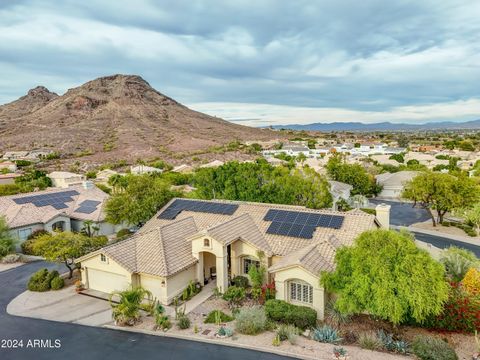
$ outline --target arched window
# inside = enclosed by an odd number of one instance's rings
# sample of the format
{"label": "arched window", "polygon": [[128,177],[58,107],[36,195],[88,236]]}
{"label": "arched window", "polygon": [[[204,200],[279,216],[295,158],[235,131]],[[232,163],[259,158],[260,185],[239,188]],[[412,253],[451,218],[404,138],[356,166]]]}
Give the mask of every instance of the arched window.
{"label": "arched window", "polygon": [[307,283],[301,280],[296,280],[289,281],[289,291],[290,301],[294,302],[298,302],[302,303],[311,304],[313,303],[313,287]]}
{"label": "arched window", "polygon": [[204,241],[204,247],[210,247],[210,240],[207,238],[205,238]]}

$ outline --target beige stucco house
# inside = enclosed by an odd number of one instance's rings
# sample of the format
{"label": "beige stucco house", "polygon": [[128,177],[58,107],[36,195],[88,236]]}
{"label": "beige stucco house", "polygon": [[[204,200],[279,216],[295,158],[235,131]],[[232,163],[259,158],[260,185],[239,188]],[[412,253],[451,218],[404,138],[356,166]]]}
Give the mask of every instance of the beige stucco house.
{"label": "beige stucco house", "polygon": [[61,171],[54,171],[48,174],[48,176],[51,179],[53,187],[64,188],[68,188],[74,186],[82,185],[86,178],[84,175],[69,172]]}
{"label": "beige stucco house", "polygon": [[5,218],[13,236],[19,240],[18,245],[25,240],[29,235],[38,230],[45,230],[51,232],[55,230],[66,231],[81,231],[86,220],[92,221],[99,228],[98,235],[108,235],[116,233],[122,227],[106,222],[105,217],[104,205],[109,195],[94,186],[81,186],[72,186],[67,189],[59,188],[52,188],[42,191],[0,197],[0,216]]}
{"label": "beige stucco house", "polygon": [[[129,239],[110,245],[77,259],[81,266],[82,281],[87,288],[107,293],[135,286],[141,286],[151,291],[160,302],[168,305],[191,281],[208,282],[214,281],[221,291],[225,291],[229,285],[230,279],[237,275],[247,275],[251,266],[258,266],[262,260],[268,271],[268,282],[274,282],[276,287],[276,297],[294,303],[310,306],[317,310],[319,318],[323,318],[326,295],[319,283],[320,270],[333,270],[335,252],[338,247],[351,244],[360,233],[380,226],[381,222],[374,216],[358,210],[342,213],[329,210],[313,210],[296,206],[224,201],[204,201],[181,199],[173,199]],[[389,218],[389,207],[379,207],[377,217]]]}
{"label": "beige stucco house", "polygon": [[406,184],[421,173],[418,171],[400,171],[395,173],[383,173],[376,176],[376,180],[377,184],[382,186],[382,191],[378,195],[379,198],[394,199],[400,199]]}

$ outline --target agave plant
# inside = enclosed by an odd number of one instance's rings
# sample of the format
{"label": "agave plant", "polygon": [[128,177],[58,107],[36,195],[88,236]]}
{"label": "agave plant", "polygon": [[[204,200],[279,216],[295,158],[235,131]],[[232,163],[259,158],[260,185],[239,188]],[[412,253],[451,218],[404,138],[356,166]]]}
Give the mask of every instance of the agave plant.
{"label": "agave plant", "polygon": [[338,334],[337,330],[333,328],[328,325],[324,325],[323,327],[314,329],[313,332],[312,336],[313,340],[320,342],[327,343],[335,344],[340,342],[342,340],[338,335]]}
{"label": "agave plant", "polygon": [[[140,311],[142,303],[146,300],[149,303],[153,302],[152,296],[151,292],[140,287],[136,287],[128,290],[111,292],[109,299],[109,301],[112,308],[112,317],[118,324],[127,325],[133,325],[140,317]],[[119,296],[119,302],[115,303],[111,300],[115,296]]]}

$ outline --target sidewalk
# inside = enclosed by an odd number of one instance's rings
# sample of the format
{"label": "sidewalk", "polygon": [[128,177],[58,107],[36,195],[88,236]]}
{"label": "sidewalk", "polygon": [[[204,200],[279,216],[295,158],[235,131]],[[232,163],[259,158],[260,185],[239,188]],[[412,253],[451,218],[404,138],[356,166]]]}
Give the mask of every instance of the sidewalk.
{"label": "sidewalk", "polygon": [[213,295],[213,291],[216,286],[216,283],[212,281],[205,286],[203,287],[202,291],[186,302],[185,307],[185,313],[187,314],[194,310],[194,309],[200,305]]}

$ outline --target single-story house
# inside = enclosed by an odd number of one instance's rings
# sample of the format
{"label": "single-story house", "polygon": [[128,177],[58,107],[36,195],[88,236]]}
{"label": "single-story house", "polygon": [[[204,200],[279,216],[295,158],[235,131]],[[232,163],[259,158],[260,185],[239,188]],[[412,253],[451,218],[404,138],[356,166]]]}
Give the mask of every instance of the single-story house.
{"label": "single-story house", "polygon": [[100,183],[107,184],[110,177],[120,174],[117,171],[109,169],[104,169],[97,172],[95,179],[92,180],[96,183]]}
{"label": "single-story house", "polygon": [[0,197],[0,216],[4,216],[13,236],[22,242],[32,233],[37,230],[52,231],[56,230],[69,231],[81,231],[86,220],[91,220],[99,228],[98,235],[110,235],[116,233],[121,227],[106,222],[105,218],[104,205],[109,195],[94,186],[72,186],[68,190],[59,188],[35,192]]}
{"label": "single-story house", "polygon": [[17,170],[17,166],[15,162],[9,161],[4,161],[0,162],[0,172],[5,169],[10,172],[14,172]]}
{"label": "single-story house", "polygon": [[380,174],[376,176],[376,180],[377,184],[383,187],[378,197],[383,198],[400,199],[402,193],[404,189],[405,183],[411,180],[421,172],[415,171],[400,171],[395,173],[386,173]]}
{"label": "single-story house", "polygon": [[109,245],[77,259],[81,266],[81,276],[84,287],[106,293],[127,289],[131,286],[141,286],[150,291],[162,304],[168,304],[185,289],[190,281],[198,281],[202,284],[213,281],[222,293],[228,288],[231,279],[237,275],[248,276],[249,268],[263,264],[268,270],[268,282],[275,282],[276,298],[297,304],[309,306],[316,310],[319,318],[323,319],[327,294],[320,284],[320,270],[333,270],[336,249],[345,245],[351,245],[356,237],[364,231],[388,225],[390,206],[381,204],[377,208],[377,217],[358,210],[343,213],[330,210],[313,210],[298,206],[226,201],[205,201],[186,199],[173,199],[150,220],[133,236],[123,241]]}
{"label": "single-story house", "polygon": [[69,188],[69,187],[82,185],[87,178],[83,175],[70,172],[60,171],[53,171],[47,175],[52,181],[52,186],[59,188]]}
{"label": "single-story house", "polygon": [[182,164],[177,166],[172,169],[173,172],[184,173],[192,173],[194,170],[192,166],[187,164]]}
{"label": "single-story house", "polygon": [[5,160],[21,160],[25,158],[28,154],[30,152],[26,151],[9,151],[4,153],[3,158]]}
{"label": "single-story house", "polygon": [[332,196],[333,202],[333,209],[337,210],[336,209],[336,204],[339,200],[343,199],[344,200],[348,200],[350,197],[353,186],[342,182],[331,180],[327,181],[330,185],[330,192]]}
{"label": "single-story house", "polygon": [[0,185],[4,185],[13,184],[15,183],[15,179],[22,176],[22,174],[16,173],[9,173],[5,174],[0,174]]}
{"label": "single-story house", "polygon": [[130,169],[131,173],[137,175],[147,174],[156,173],[162,173],[163,171],[161,169],[149,166],[143,165],[135,165],[137,166],[132,166]]}
{"label": "single-story house", "polygon": [[219,160],[214,160],[210,162],[202,165],[201,164],[200,168],[214,168],[219,167],[225,164],[223,162]]}

